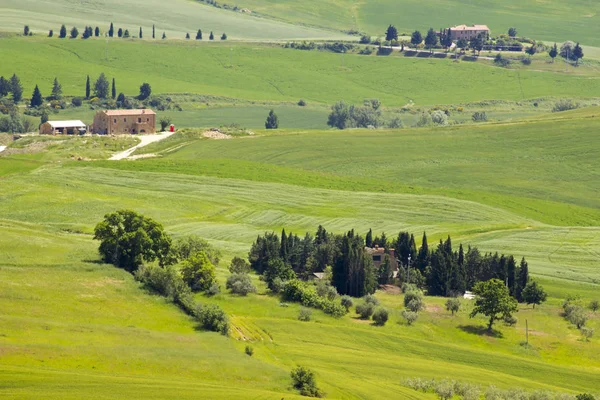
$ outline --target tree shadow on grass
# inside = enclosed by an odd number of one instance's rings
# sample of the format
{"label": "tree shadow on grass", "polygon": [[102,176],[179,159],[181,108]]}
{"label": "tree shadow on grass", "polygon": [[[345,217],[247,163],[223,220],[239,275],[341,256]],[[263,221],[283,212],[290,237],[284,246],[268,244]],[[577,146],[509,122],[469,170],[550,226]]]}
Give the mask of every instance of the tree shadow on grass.
{"label": "tree shadow on grass", "polygon": [[413,57],[417,55],[417,52],[412,50],[405,50],[403,54],[404,54],[405,57]]}
{"label": "tree shadow on grass", "polygon": [[101,265],[108,264],[103,261],[104,260],[98,259],[93,259],[95,260],[89,259],[85,259],[81,261],[84,263],[88,264],[92,264]]}
{"label": "tree shadow on grass", "polygon": [[487,336],[497,338],[504,338],[502,332],[492,329],[490,332],[486,327],[482,326],[466,325],[461,325],[457,327],[464,332],[480,336]]}

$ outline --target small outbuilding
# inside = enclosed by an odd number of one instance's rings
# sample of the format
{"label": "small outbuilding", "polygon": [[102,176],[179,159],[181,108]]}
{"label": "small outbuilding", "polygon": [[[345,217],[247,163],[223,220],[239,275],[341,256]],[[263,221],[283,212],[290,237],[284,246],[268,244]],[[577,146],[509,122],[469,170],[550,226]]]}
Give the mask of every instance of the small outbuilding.
{"label": "small outbuilding", "polygon": [[53,134],[82,134],[87,132],[87,125],[79,120],[69,120],[67,121],[48,121],[44,123],[40,126],[39,133],[48,135]]}

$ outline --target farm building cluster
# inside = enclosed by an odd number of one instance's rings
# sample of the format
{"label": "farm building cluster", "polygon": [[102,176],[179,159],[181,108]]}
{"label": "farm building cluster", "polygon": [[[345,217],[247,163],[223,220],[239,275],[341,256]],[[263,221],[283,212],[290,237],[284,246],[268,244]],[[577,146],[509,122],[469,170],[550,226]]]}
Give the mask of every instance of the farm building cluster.
{"label": "farm building cluster", "polygon": [[88,126],[80,120],[58,121],[48,121],[41,125],[39,132],[41,134],[83,134],[89,132],[95,134],[105,135],[110,134],[138,134],[155,133],[156,129],[156,116],[155,112],[149,109],[139,109],[135,110],[103,110],[96,113],[93,124]]}

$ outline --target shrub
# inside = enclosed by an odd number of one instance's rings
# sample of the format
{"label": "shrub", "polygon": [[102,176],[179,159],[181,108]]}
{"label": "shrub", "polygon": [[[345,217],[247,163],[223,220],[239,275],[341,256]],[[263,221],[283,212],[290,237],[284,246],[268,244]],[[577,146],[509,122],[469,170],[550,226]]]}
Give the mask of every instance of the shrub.
{"label": "shrub", "polygon": [[583,394],[579,394],[576,396],[576,400],[595,400],[595,396],[594,396],[591,394],[585,393],[581,393]]}
{"label": "shrub", "polygon": [[311,320],[312,312],[310,309],[302,307],[300,311],[298,316],[298,320],[306,322]]}
{"label": "shrub", "polygon": [[231,262],[229,269],[230,273],[235,274],[245,274],[249,273],[251,268],[249,263],[245,260],[239,257],[234,257]]}
{"label": "shrub", "polygon": [[489,120],[485,111],[482,112],[475,112],[472,116],[472,120],[475,122],[485,122]]}
{"label": "shrub", "polygon": [[294,388],[300,391],[301,395],[309,397],[321,397],[320,391],[317,387],[315,378],[314,373],[310,370],[301,366],[299,366],[291,371],[291,376]]}
{"label": "shrub", "polygon": [[443,400],[447,400],[451,399],[454,395],[454,383],[447,380],[444,380],[437,383],[434,390],[435,392],[439,397],[439,398]]}
{"label": "shrub", "polygon": [[404,306],[409,310],[416,313],[424,308],[424,304],[422,294],[417,291],[410,291],[405,294],[404,301]]}
{"label": "shrub", "polygon": [[432,122],[438,125],[442,125],[444,126],[448,124],[448,116],[442,111],[440,110],[436,110],[438,111],[434,111],[431,115],[431,118]]}
{"label": "shrub", "polygon": [[181,263],[181,272],[183,280],[188,284],[193,291],[206,291],[216,282],[215,273],[215,268],[204,252],[200,252],[193,255]]}
{"label": "shrub", "polygon": [[342,296],[340,302],[343,307],[345,307],[346,311],[348,311],[353,305],[353,301],[351,297],[347,295],[343,295],[345,296]]}
{"label": "shrub", "polygon": [[582,335],[586,340],[587,341],[589,341],[590,338],[592,338],[595,332],[595,330],[591,328],[586,327],[582,327],[580,330],[580,331]]}
{"label": "shrub", "polygon": [[527,65],[531,65],[532,61],[530,57],[522,57],[521,60],[522,64]]}
{"label": "shrub", "polygon": [[334,300],[338,295],[336,288],[332,286],[321,280],[321,281],[318,282],[316,287],[317,293],[320,297],[330,300]]}
{"label": "shrub", "polygon": [[431,125],[432,121],[431,115],[428,113],[422,113],[416,123],[416,126],[419,127],[423,127]]}
{"label": "shrub", "polygon": [[282,299],[289,301],[300,302],[302,298],[302,294],[306,284],[298,279],[293,279],[286,283],[282,292]]}
{"label": "shrub", "polygon": [[362,44],[370,44],[371,42],[371,37],[368,35],[362,35],[359,42]]}
{"label": "shrub", "polygon": [[218,305],[212,304],[198,306],[195,316],[203,328],[210,331],[218,332],[226,336],[229,334],[229,319],[225,313]]}
{"label": "shrub", "polygon": [[410,311],[409,311],[405,309],[405,310],[402,311],[402,316],[405,320],[409,326],[413,324],[418,318],[418,313]]}
{"label": "shrub", "polygon": [[506,315],[505,317],[504,315],[503,321],[506,325],[510,326],[514,326],[516,325],[518,321],[517,318],[511,315]]}
{"label": "shrub", "polygon": [[244,274],[234,273],[227,278],[226,284],[226,288],[232,291],[232,293],[240,295],[245,296],[249,293],[253,293],[257,291],[256,287],[252,283],[250,276],[248,274]]}
{"label": "shrub", "polygon": [[331,317],[339,318],[343,316],[347,313],[347,310],[342,305],[337,303],[333,301],[325,301],[321,306],[322,310],[327,314],[333,316]]}
{"label": "shrub", "polygon": [[356,312],[360,317],[361,319],[365,319],[365,320],[370,318],[374,311],[374,305],[370,303],[365,303],[361,304],[356,305]]}
{"label": "shrub", "polygon": [[578,103],[574,103],[573,100],[569,99],[562,99],[558,101],[554,104],[552,111],[553,112],[559,112],[571,110],[579,108],[579,104]]}
{"label": "shrub", "polygon": [[588,317],[583,308],[579,306],[574,305],[572,306],[568,306],[567,320],[573,324],[580,330],[586,324]]}
{"label": "shrub", "polygon": [[218,265],[221,257],[221,252],[213,246],[208,243],[207,241],[196,235],[190,235],[179,239],[174,244],[174,252],[179,260],[184,260],[189,258],[193,255],[202,252],[206,255],[212,264]]}
{"label": "shrub", "polygon": [[452,315],[453,315],[460,310],[461,304],[460,300],[457,298],[451,298],[453,299],[448,299],[445,304],[446,308],[447,311],[451,311]]}
{"label": "shrub", "polygon": [[374,306],[378,306],[380,303],[378,299],[373,295],[371,294],[367,294],[362,298],[364,302],[368,304],[372,304]]}
{"label": "shrub", "polygon": [[286,281],[285,283],[280,277],[275,277],[272,282],[270,288],[272,292],[276,294],[281,293],[285,286]]}
{"label": "shrub", "polygon": [[249,345],[246,345],[245,350],[245,354],[246,354],[251,357],[253,356],[254,352],[253,347]]}
{"label": "shrub", "polygon": [[161,267],[150,265],[143,265],[134,272],[135,279],[143,284],[148,289],[160,295],[173,300],[178,292],[189,291],[189,289],[176,270],[172,267],[161,268]]}
{"label": "shrub", "polygon": [[589,305],[589,308],[594,312],[596,312],[599,308],[600,310],[600,301],[598,300],[592,300]]}
{"label": "shrub", "polygon": [[372,318],[376,325],[381,326],[386,325],[384,324],[388,321],[389,315],[388,311],[384,308],[378,308],[373,314]]}
{"label": "shrub", "polygon": [[76,107],[80,107],[81,106],[83,102],[81,98],[79,97],[73,97],[71,101],[72,105]]}
{"label": "shrub", "polygon": [[213,296],[219,294],[221,290],[220,291],[220,286],[217,282],[213,282],[213,283],[209,288],[206,293],[208,294],[206,295]]}
{"label": "shrub", "polygon": [[299,106],[303,107],[307,105],[306,101],[302,99],[300,99],[297,104]]}
{"label": "shrub", "polygon": [[393,129],[398,129],[403,128],[403,124],[400,118],[398,117],[394,117],[388,121],[387,127]]}
{"label": "shrub", "polygon": [[372,54],[374,50],[372,47],[368,46],[365,47],[359,50],[358,54],[363,55],[370,55]]}
{"label": "shrub", "polygon": [[498,53],[495,58],[494,61],[495,64],[502,67],[507,67],[511,64],[510,60],[502,56],[502,54]]}

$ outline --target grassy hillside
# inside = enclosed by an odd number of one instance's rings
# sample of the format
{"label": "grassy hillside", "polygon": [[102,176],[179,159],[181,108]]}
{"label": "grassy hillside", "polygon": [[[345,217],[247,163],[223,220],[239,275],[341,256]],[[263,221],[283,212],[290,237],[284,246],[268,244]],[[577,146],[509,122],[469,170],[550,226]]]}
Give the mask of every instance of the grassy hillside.
{"label": "grassy hillside", "polygon": [[143,28],[143,37],[149,40],[152,36],[152,26],[156,25],[156,39],[160,39],[164,31],[169,39],[184,39],[187,32],[194,36],[197,30],[202,29],[208,41],[209,33],[213,30],[218,39],[224,31],[230,39],[327,39],[344,37],[345,35],[327,30],[303,27],[297,25],[250,17],[241,13],[234,13],[186,0],[130,0],[125,2],[114,0],[105,0],[101,2],[75,2],[67,0],[52,1],[46,0],[4,0],[0,6],[0,25],[5,30],[22,32],[24,24],[28,24],[35,34],[46,35],[51,28],[57,35],[61,25],[65,24],[69,29],[73,26],[79,27],[80,33],[85,25],[99,26],[103,32],[107,32],[112,21],[115,26],[115,32],[119,28],[128,29],[133,36],[138,36],[139,27]]}
{"label": "grassy hillside", "polygon": [[137,95],[141,82],[150,82],[154,93],[194,93],[255,101],[296,102],[302,98],[309,102],[326,103],[331,104],[336,101],[361,102],[365,98],[379,98],[385,106],[403,106],[412,100],[416,105],[451,104],[498,99],[514,101],[549,96],[597,97],[600,87],[600,78],[597,73],[582,75],[528,71],[514,71],[473,62],[456,63],[450,60],[423,59],[407,57],[388,57],[344,55],[325,52],[292,50],[260,44],[175,42],[169,43],[113,39],[108,45],[108,60],[104,59],[107,46],[104,40],[63,40],[56,38],[0,38],[0,52],[13,62],[0,64],[0,75],[9,76],[18,71],[25,88],[25,95],[29,97],[36,83],[44,94],[49,94],[54,77],[58,77],[66,95],[84,95],[86,74],[94,78],[102,72],[117,81],[117,91],[133,96]]}

